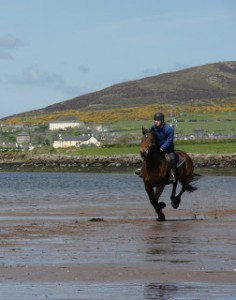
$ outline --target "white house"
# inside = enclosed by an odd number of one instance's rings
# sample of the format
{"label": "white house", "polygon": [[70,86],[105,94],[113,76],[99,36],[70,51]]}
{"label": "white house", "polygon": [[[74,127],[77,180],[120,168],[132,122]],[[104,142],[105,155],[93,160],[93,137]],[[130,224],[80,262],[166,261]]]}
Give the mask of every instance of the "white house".
{"label": "white house", "polygon": [[49,124],[49,130],[57,130],[69,128],[81,127],[84,123],[80,121],[71,120],[69,121],[54,121],[50,123]]}
{"label": "white house", "polygon": [[60,136],[58,140],[53,142],[53,148],[62,148],[73,147],[88,146],[100,146],[100,142],[95,138],[94,137],[82,136],[63,136],[65,137]]}

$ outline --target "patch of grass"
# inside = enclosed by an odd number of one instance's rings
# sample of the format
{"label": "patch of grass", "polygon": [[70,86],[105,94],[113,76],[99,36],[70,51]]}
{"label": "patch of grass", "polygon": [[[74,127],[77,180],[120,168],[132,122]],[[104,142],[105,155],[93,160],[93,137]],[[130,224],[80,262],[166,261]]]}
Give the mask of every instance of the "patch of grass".
{"label": "patch of grass", "polygon": [[58,149],[57,152],[63,155],[71,155],[82,156],[89,155],[108,156],[119,155],[134,154],[138,154],[139,152],[139,148],[138,144],[133,146],[123,146],[103,147],[88,147],[74,148],[62,149]]}
{"label": "patch of grass", "polygon": [[223,140],[221,141],[204,141],[194,142],[188,141],[184,142],[180,141],[175,143],[175,148],[178,149],[185,151],[188,153],[209,154],[219,154],[236,153],[236,140]]}
{"label": "patch of grass", "polygon": [[[191,135],[195,135],[195,129],[203,129],[204,134],[215,133],[213,134],[228,135],[232,135],[236,134],[236,111],[229,111],[225,112],[211,112],[207,113],[195,112],[182,112],[176,115],[177,125],[175,128],[175,134]],[[149,120],[126,120],[118,121],[110,125],[111,131],[117,132],[141,134],[142,125],[146,128],[150,128],[153,125],[152,116],[151,114]],[[169,114],[165,113],[167,123],[172,123],[173,119]]]}
{"label": "patch of grass", "polygon": [[[219,140],[221,141],[213,140],[214,141],[208,140],[201,140],[197,141],[175,141],[175,148],[181,150],[185,151],[188,153],[210,154],[214,153],[219,154],[234,153],[236,152],[236,140]],[[59,149],[55,152],[62,154],[67,155],[92,155],[107,156],[118,155],[135,154],[139,154],[140,148],[140,144],[136,145],[126,146],[121,146],[97,147],[99,148],[93,147],[69,148],[65,149]]]}
{"label": "patch of grass", "polygon": [[235,123],[236,125],[236,111],[232,111],[230,112],[226,112],[204,113],[183,113],[178,116],[177,119],[178,122],[175,131],[178,134],[194,134],[195,129],[199,129],[199,128],[203,129],[205,134],[210,133],[218,134],[223,135],[231,135],[236,134]]}

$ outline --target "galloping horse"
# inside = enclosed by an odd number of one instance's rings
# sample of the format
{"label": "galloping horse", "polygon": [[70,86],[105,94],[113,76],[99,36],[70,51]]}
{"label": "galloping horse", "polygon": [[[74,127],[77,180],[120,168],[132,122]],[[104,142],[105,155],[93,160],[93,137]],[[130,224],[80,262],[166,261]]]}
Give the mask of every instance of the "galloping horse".
{"label": "galloping horse", "polygon": [[[165,216],[162,210],[167,205],[163,202],[158,202],[159,198],[161,195],[166,185],[170,183],[169,181],[170,175],[170,168],[167,156],[161,151],[158,139],[155,132],[147,129],[142,128],[143,136],[141,141],[140,154],[143,159],[143,163],[141,171],[142,176],[146,191],[148,195],[149,199],[157,214],[159,220],[163,221],[165,220]],[[194,174],[194,166],[192,161],[190,157],[183,151],[178,151],[175,152],[180,161],[177,163],[176,178],[175,182],[173,185],[171,196],[171,203],[173,208],[178,208],[180,203],[182,194],[186,191],[191,192],[195,191],[197,187],[192,186],[191,183],[197,180],[201,175]],[[182,183],[182,188],[178,195],[176,195],[176,190],[178,182]]]}

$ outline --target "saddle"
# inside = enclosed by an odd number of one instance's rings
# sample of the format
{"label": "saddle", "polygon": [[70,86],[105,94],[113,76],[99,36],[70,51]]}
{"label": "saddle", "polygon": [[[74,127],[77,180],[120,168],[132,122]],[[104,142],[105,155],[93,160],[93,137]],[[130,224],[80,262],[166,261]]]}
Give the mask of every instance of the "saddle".
{"label": "saddle", "polygon": [[[184,163],[185,163],[185,158],[184,158],[180,155],[178,155],[175,151],[175,160],[177,169],[179,167]],[[170,158],[168,154],[166,152],[165,156],[169,164],[170,161]]]}

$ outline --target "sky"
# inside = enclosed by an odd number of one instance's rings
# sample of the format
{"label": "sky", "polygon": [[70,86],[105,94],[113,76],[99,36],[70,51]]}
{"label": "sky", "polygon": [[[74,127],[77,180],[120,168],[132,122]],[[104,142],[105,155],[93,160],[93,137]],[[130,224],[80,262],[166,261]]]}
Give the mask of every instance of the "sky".
{"label": "sky", "polygon": [[97,91],[115,84],[211,63],[236,60],[236,0],[77,0],[0,0],[0,118],[23,112],[38,109],[88,93]]}

